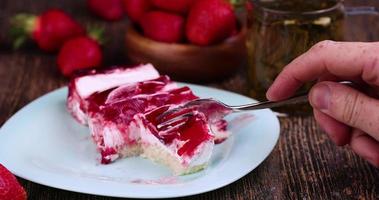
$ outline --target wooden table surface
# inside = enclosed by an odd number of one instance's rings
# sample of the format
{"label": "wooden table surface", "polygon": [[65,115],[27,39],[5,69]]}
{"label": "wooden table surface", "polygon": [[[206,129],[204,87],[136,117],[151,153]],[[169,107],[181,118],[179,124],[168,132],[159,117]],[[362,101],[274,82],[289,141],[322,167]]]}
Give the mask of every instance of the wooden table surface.
{"label": "wooden table surface", "polygon": [[[185,198],[202,199],[379,199],[379,170],[371,166],[365,161],[350,151],[348,147],[336,147],[319,128],[312,117],[295,117],[281,118],[281,132],[279,141],[272,153],[259,167],[241,179],[223,188],[207,193]],[[10,47],[10,39],[7,33],[9,26],[7,22],[10,16],[20,12],[39,13],[51,7],[59,7],[70,13],[83,24],[99,24],[105,26],[108,43],[105,47],[105,65],[122,64],[127,63],[122,43],[126,25],[126,20],[112,23],[106,23],[89,14],[85,7],[85,2],[73,0],[68,1],[30,0],[0,0],[0,125],[4,124],[14,113],[33,100],[42,95],[66,84],[67,80],[61,77],[56,68],[55,55],[43,53],[31,44],[18,51],[12,51]],[[365,16],[348,17],[346,21],[346,39],[354,41],[374,41],[379,40],[379,22],[377,18]],[[112,199],[106,197],[83,194],[56,189],[20,179],[21,183],[26,189],[30,199],[47,199],[51,200],[72,199]],[[205,85],[243,93],[246,87],[243,68],[242,70],[231,77],[221,82],[209,83]],[[347,0],[346,5],[373,5],[379,8],[379,1],[371,0]]]}

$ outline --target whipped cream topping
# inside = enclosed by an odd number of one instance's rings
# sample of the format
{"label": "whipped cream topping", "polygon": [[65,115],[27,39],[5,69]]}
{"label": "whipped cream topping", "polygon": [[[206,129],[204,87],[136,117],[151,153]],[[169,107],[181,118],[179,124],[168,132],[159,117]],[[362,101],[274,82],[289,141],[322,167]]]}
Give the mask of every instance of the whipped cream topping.
{"label": "whipped cream topping", "polygon": [[104,91],[111,88],[119,86],[123,84],[132,83],[153,79],[158,78],[159,74],[155,68],[150,64],[142,65],[137,67],[124,69],[116,69],[110,73],[97,74],[93,75],[89,75],[81,77],[76,80],[76,88],[78,93],[82,98],[86,98],[95,92],[99,92]]}

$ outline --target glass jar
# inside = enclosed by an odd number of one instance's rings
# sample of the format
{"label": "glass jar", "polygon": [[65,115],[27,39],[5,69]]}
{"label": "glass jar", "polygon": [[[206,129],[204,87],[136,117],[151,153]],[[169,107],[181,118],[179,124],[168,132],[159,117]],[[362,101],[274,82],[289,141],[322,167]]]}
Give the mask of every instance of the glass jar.
{"label": "glass jar", "polygon": [[[248,0],[247,11],[247,30],[248,72],[249,94],[258,100],[265,100],[265,93],[277,75],[281,72],[282,68],[292,61],[292,60],[306,51],[317,42],[324,40],[334,40],[338,41],[344,39],[344,18],[348,15],[373,15],[376,19],[379,15],[378,10],[374,7],[369,6],[353,7],[345,7],[342,0],[319,0],[315,1],[305,0]],[[308,104],[284,107],[275,110],[291,114],[308,114],[311,110]],[[312,84],[309,84],[302,88],[308,90]]]}
{"label": "glass jar", "polygon": [[[252,5],[252,9],[248,10],[247,25],[248,72],[249,90],[250,96],[259,100],[264,100],[266,91],[272,83],[276,76],[281,72],[282,68],[295,58],[303,53],[316,43],[323,40],[343,40],[343,20],[344,16],[343,5],[339,0],[321,0],[315,1],[293,0],[252,0],[250,5]],[[310,110],[308,105],[296,105],[296,108],[292,106],[277,110],[292,114],[307,114]]]}

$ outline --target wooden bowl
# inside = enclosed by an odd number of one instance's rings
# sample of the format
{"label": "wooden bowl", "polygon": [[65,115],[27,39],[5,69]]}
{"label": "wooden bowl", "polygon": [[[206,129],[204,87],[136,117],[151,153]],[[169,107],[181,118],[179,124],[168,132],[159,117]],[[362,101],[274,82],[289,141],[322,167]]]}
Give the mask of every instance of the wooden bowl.
{"label": "wooden bowl", "polygon": [[190,82],[208,82],[222,79],[233,74],[244,62],[246,58],[245,35],[244,29],[236,35],[229,38],[222,43],[216,45],[203,47],[189,44],[165,43],[152,40],[139,33],[134,26],[129,25],[125,37],[126,49],[129,60],[135,63],[152,63],[158,70],[162,74],[166,74],[170,76],[175,80]]}

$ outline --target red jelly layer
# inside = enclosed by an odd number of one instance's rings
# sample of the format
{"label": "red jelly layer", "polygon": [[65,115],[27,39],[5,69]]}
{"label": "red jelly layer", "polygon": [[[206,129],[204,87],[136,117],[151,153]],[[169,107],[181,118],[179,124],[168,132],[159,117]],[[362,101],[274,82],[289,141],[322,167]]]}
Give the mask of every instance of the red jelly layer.
{"label": "red jelly layer", "polygon": [[171,82],[168,76],[161,76],[159,78],[147,81],[121,86],[117,88],[113,88],[99,93],[95,93],[86,99],[86,102],[88,102],[87,108],[81,108],[86,111],[94,113],[99,111],[102,106],[116,102],[126,100],[134,97],[137,95],[150,95],[158,92],[162,90],[165,86]]}
{"label": "red jelly layer", "polygon": [[186,102],[197,98],[190,90],[187,86],[183,88],[180,88],[171,90],[166,92],[158,93],[150,95],[141,95],[128,98],[118,102],[109,104],[105,106],[100,106],[100,109],[96,113],[101,115],[105,121],[112,121],[118,123],[124,123],[128,124],[133,118],[134,114],[144,113],[156,108],[162,106],[170,104],[178,104]]}
{"label": "red jelly layer", "polygon": [[175,118],[179,114],[176,113],[163,119],[158,118],[168,107],[162,107],[157,109],[146,115],[146,118],[153,127],[150,128],[152,132],[160,141],[166,145],[170,145],[174,140],[179,140],[185,143],[179,148],[177,153],[181,156],[183,155],[192,156],[199,145],[206,141],[210,140],[214,137],[210,132],[207,122],[206,118],[203,113],[195,112],[191,110],[186,110],[192,114],[170,125],[175,128],[160,129],[162,130],[157,129],[157,125],[171,119]]}

